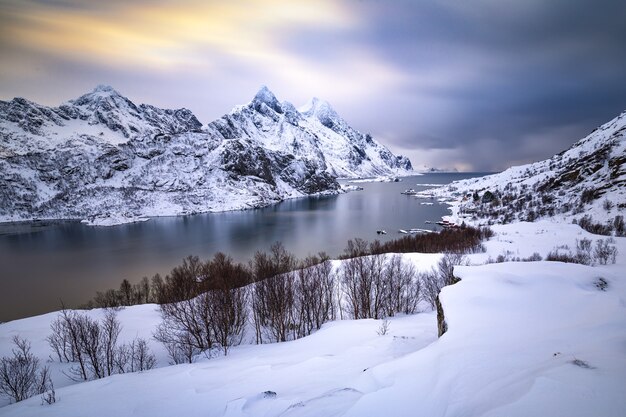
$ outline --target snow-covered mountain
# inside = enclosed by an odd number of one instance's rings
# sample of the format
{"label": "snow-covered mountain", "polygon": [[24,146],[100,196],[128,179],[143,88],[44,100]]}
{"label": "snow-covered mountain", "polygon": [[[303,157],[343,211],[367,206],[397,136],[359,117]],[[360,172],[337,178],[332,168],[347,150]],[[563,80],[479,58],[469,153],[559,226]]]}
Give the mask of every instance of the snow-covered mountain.
{"label": "snow-covered mountain", "polygon": [[236,107],[232,112],[209,124],[208,129],[218,132],[226,139],[239,138],[250,138],[258,141],[267,149],[291,154],[297,157],[309,157],[326,166],[326,171],[333,176],[350,178],[405,173],[412,170],[410,161],[405,157],[393,155],[387,148],[377,142],[368,134],[364,134],[350,127],[327,102],[314,98],[305,106],[298,111],[290,102],[280,102],[267,87],[262,87],[249,105]]}
{"label": "snow-covered mountain", "polygon": [[442,188],[425,192],[440,197],[452,197],[456,202],[453,207],[453,215],[457,220],[488,219],[492,222],[508,223],[515,220],[533,221],[538,218],[554,216],[569,219],[590,215],[594,221],[607,224],[626,212],[626,110],[609,122],[601,126],[566,150],[544,161],[510,168],[502,173],[459,181]]}
{"label": "snow-covered mountain", "polygon": [[412,169],[408,159],[395,156],[372,138],[353,129],[325,103],[317,100],[302,113],[287,101],[280,103],[266,87],[261,88],[252,101],[204,127],[188,109],[167,110],[144,104],[137,105],[108,86],[98,86],[95,90],[58,107],[42,106],[22,98],[0,103],[0,221],[26,220],[36,218],[78,218],[101,224],[121,223],[144,217],[239,209],[264,206],[288,198],[320,193],[336,193],[340,188],[335,178],[405,173]]}

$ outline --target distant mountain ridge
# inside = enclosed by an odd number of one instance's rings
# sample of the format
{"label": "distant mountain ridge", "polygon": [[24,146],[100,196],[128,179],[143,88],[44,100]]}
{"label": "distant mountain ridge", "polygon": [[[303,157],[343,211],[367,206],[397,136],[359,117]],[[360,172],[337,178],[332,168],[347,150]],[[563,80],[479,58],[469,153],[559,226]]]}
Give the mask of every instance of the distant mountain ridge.
{"label": "distant mountain ridge", "polygon": [[458,181],[429,193],[442,197],[452,197],[459,202],[454,209],[459,219],[485,220],[495,223],[508,223],[515,220],[530,221],[545,217],[559,217],[571,220],[587,215],[599,224],[611,224],[616,216],[622,216],[626,211],[626,110],[620,115],[596,129],[586,137],[576,142],[568,149],[547,160],[510,168],[498,174]]}
{"label": "distant mountain ridge", "polygon": [[90,92],[56,107],[42,106],[22,98],[0,102],[0,221],[30,220],[35,218],[58,219],[86,219],[95,224],[116,224],[147,217],[260,207],[288,198],[321,193],[337,193],[340,188],[336,177],[358,177],[409,173],[412,169],[409,159],[396,156],[370,136],[353,129],[325,102],[316,99],[302,112],[287,102],[280,102],[267,87],[262,87],[248,104],[236,107],[229,113],[205,126],[187,109],[162,109],[146,104],[137,105],[111,87],[102,85]]}

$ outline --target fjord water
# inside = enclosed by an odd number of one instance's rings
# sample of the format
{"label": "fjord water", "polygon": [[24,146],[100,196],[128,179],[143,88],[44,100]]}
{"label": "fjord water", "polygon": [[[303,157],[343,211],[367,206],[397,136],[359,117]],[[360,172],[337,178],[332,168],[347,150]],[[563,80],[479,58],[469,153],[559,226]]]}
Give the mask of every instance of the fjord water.
{"label": "fjord water", "polygon": [[[430,188],[419,184],[446,184],[455,180],[481,175],[464,173],[438,173],[402,178],[401,182],[383,182],[357,183],[364,189],[335,196],[292,199],[263,209],[173,217],[154,218],[146,222],[110,227],[89,227],[76,222],[58,222],[44,226],[34,224],[20,229],[0,224],[0,322],[56,310],[63,304],[74,307],[91,299],[96,292],[118,287],[123,278],[135,283],[143,277],[159,273],[164,276],[187,255],[197,255],[202,259],[207,259],[220,250],[240,261],[247,261],[258,250],[266,250],[276,241],[282,242],[286,249],[301,257],[323,251],[334,257],[341,253],[348,239],[355,238],[388,240],[400,237],[398,229],[423,228],[435,229],[437,225],[424,223],[437,220],[448,212],[446,205],[434,201],[400,194],[404,189],[413,188],[418,191]],[[377,229],[386,229],[387,235],[377,235]]]}

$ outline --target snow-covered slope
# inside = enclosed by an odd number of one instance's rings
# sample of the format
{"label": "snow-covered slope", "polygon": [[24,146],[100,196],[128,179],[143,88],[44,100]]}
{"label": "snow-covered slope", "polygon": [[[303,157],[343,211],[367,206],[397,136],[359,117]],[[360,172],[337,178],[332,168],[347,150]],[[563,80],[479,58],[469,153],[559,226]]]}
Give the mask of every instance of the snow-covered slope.
{"label": "snow-covered slope", "polygon": [[151,216],[170,215],[259,207],[288,198],[339,190],[336,176],[363,176],[406,172],[412,168],[408,159],[393,156],[386,148],[350,127],[333,112],[337,132],[317,122],[315,116],[300,113],[289,103],[280,103],[268,89],[263,87],[248,105],[241,106],[205,127],[187,109],[167,110],[144,104],[138,106],[109,86],[98,86],[95,90],[55,108],[38,105],[22,98],[0,103],[0,221],[26,220],[36,218],[77,218],[100,224],[115,224]]}
{"label": "snow-covered slope", "polygon": [[486,219],[496,222],[510,222],[516,220],[530,220],[550,216],[569,219],[589,214],[596,221],[612,220],[616,215],[623,215],[626,210],[626,111],[612,120],[596,129],[586,137],[580,140],[567,150],[547,160],[510,168],[499,174],[459,181],[437,190],[430,190],[425,193],[441,197],[452,197],[455,202],[453,212],[457,220]]}
{"label": "snow-covered slope", "polygon": [[[623,389],[626,378],[625,334],[626,322],[626,283],[622,272],[626,266],[626,238],[614,238],[618,253],[617,264],[590,266],[553,262],[536,262],[477,265],[505,251],[525,258],[537,250],[543,255],[559,244],[575,247],[577,239],[601,239],[573,225],[540,222],[494,226],[495,237],[485,243],[487,253],[468,255],[475,266],[455,267],[455,273],[462,281],[443,289],[441,295],[448,331],[437,340],[436,313],[428,311],[411,316],[391,318],[387,335],[377,335],[382,320],[350,320],[327,323],[313,335],[291,342],[233,347],[227,357],[199,358],[195,364],[166,367],[140,373],[117,375],[86,383],[72,384],[58,367],[52,370],[58,402],[44,406],[38,396],[0,409],[1,416],[167,416],[181,414],[187,416],[413,416],[441,417],[516,416],[621,417],[626,406]],[[33,342],[33,352],[43,360],[51,353],[45,341],[54,313],[0,324],[0,356],[10,355],[12,335],[19,334]],[[148,337],[160,319],[154,305],[127,307],[118,316],[124,328],[121,338]],[[429,269],[440,255],[408,254],[403,257],[412,261],[419,270]],[[167,360],[164,349],[153,340],[149,341],[162,367]],[[100,317],[104,312],[94,309],[89,316]]]}

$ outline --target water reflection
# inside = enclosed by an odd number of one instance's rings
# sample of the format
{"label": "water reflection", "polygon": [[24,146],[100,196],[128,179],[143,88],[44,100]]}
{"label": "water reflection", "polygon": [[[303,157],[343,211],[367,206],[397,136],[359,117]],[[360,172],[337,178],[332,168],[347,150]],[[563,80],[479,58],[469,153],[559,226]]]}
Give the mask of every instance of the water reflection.
{"label": "water reflection", "polygon": [[[294,199],[263,209],[179,217],[156,218],[147,222],[106,228],[87,227],[75,222],[60,222],[43,227],[32,227],[19,231],[0,228],[0,276],[0,321],[42,313],[57,309],[62,299],[66,305],[74,306],[92,298],[96,291],[118,286],[124,277],[135,283],[143,276],[151,276],[156,273],[165,274],[185,256],[192,254],[207,258],[220,250],[241,261],[247,261],[255,251],[267,249],[274,241],[282,241],[286,247],[300,257],[323,250],[333,256],[340,254],[348,239],[356,237],[386,240],[398,237],[397,230],[424,226],[425,220],[435,220],[447,213],[447,207],[437,204],[430,206],[420,205],[416,198],[399,193],[417,183],[447,183],[453,180],[473,176],[466,174],[431,174],[417,177],[409,177],[398,183],[362,183],[364,190],[337,196]],[[376,229],[386,229],[389,233],[383,236],[376,235]]]}

